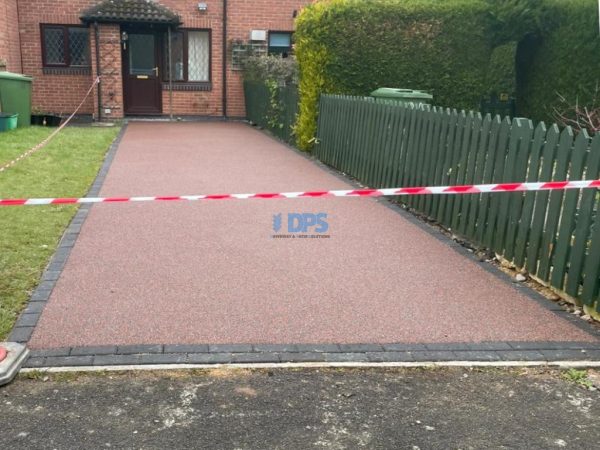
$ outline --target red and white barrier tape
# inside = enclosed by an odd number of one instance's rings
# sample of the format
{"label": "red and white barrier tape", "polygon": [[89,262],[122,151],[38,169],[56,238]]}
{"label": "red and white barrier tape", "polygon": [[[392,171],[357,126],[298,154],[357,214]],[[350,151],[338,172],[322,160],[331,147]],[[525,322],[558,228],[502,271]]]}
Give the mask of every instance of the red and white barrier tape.
{"label": "red and white barrier tape", "polygon": [[169,196],[127,197],[108,197],[54,198],[0,199],[0,206],[18,206],[62,204],[111,203],[137,202],[188,201],[239,199],[271,199],[294,198],[345,197],[364,197],[397,196],[434,194],[467,194],[505,192],[538,191],[595,188],[600,188],[600,180],[583,180],[579,181],[540,182],[520,183],[511,183],[453,186],[416,187],[376,189],[342,190],[271,193],[197,195]]}
{"label": "red and white barrier tape", "polygon": [[72,114],[55,130],[46,138],[41,142],[32,148],[0,167],[0,172],[2,172],[14,165],[21,160],[27,157],[41,149],[51,141],[72,119],[83,105],[86,100],[95,87],[100,81],[100,77],[97,77],[81,102]]}

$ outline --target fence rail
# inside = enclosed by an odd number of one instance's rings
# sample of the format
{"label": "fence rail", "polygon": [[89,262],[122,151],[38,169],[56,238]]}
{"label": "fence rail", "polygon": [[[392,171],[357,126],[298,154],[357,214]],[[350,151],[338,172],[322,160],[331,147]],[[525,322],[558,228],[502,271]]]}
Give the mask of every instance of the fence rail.
{"label": "fence rail", "polygon": [[271,88],[264,83],[244,81],[244,91],[246,107],[246,116],[249,121],[259,126],[268,130],[282,140],[288,143],[292,143],[294,139],[293,132],[293,127],[296,121],[296,117],[298,110],[298,92],[296,86],[278,86]]}
{"label": "fence rail", "polygon": [[[517,118],[512,120],[427,106],[403,106],[396,103],[375,101],[369,98],[323,95],[320,101],[318,141],[314,154],[322,161],[374,188],[407,187],[434,185],[483,184],[506,182],[542,182],[600,178],[600,134],[591,139],[585,131],[575,135],[569,127],[561,131],[555,124],[547,128],[542,122],[535,129],[532,121]],[[545,282],[600,312],[600,191],[592,189],[579,191],[476,194],[457,196],[440,196],[426,195],[402,200],[410,206],[479,246],[493,251]]]}

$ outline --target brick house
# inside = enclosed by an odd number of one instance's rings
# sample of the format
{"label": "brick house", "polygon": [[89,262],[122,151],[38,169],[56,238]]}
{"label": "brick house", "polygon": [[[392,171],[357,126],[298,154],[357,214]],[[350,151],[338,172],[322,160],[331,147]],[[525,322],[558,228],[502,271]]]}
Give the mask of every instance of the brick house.
{"label": "brick house", "polygon": [[291,49],[291,37],[297,12],[311,0],[159,0],[0,0],[0,62],[10,71],[33,76],[33,108],[47,112],[66,114],[75,109],[97,76],[101,76],[101,82],[80,110],[80,114],[92,115],[96,119],[118,119],[128,115],[184,115],[243,117],[245,112],[239,57],[250,49],[256,52],[287,54]]}

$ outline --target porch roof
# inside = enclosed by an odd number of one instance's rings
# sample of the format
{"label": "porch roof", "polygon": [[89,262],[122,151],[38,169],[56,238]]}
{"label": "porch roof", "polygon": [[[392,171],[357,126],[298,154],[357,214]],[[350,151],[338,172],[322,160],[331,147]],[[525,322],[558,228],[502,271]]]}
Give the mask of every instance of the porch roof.
{"label": "porch roof", "polygon": [[154,0],[105,0],[83,11],[81,17],[82,21],[88,23],[92,22],[107,23],[141,23],[168,24],[177,25],[181,23],[180,17],[173,11]]}

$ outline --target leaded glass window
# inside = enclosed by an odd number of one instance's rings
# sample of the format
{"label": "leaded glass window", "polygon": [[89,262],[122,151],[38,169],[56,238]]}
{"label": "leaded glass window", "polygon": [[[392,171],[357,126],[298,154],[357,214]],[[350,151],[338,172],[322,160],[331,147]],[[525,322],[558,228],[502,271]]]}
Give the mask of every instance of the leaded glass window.
{"label": "leaded glass window", "polygon": [[44,66],[83,67],[90,67],[89,39],[89,32],[87,28],[76,26],[52,25],[42,25],[42,37],[43,59]]}

